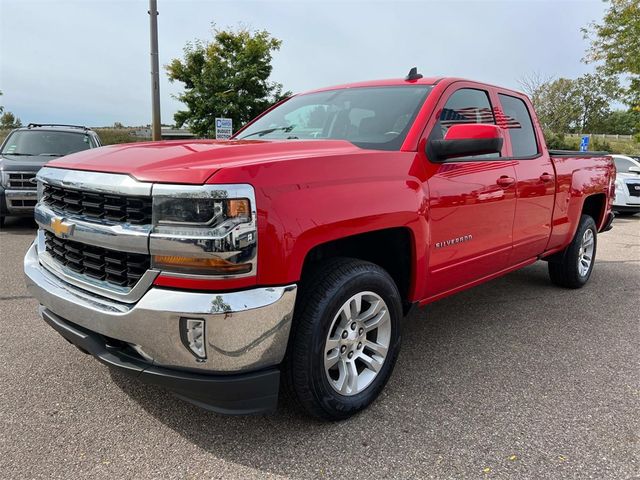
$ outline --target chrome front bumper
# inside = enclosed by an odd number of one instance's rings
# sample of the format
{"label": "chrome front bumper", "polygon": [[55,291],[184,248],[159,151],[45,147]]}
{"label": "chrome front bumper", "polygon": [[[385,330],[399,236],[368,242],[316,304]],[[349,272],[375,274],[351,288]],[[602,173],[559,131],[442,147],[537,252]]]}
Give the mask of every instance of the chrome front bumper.
{"label": "chrome front bumper", "polygon": [[[35,242],[24,257],[24,268],[28,290],[47,310],[68,321],[102,335],[130,344],[154,365],[221,373],[245,372],[277,365],[282,361],[287,345],[297,290],[296,285],[260,288],[230,293],[201,293],[171,290],[151,287],[136,304],[122,303],[89,293],[61,280],[40,264]],[[183,343],[180,330],[180,318],[205,319],[207,359],[197,359]]]}

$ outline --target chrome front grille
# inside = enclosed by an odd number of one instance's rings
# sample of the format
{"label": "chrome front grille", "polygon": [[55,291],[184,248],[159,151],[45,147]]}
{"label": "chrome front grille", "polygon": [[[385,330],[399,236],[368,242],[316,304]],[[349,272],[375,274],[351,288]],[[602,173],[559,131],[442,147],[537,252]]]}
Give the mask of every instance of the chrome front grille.
{"label": "chrome front grille", "polygon": [[18,208],[26,208],[33,209],[38,201],[34,199],[10,198],[8,201],[9,202],[11,207]]}
{"label": "chrome front grille", "polygon": [[42,202],[53,210],[63,215],[79,215],[88,220],[106,220],[137,225],[147,225],[152,223],[152,202],[150,197],[144,196],[123,195],[80,190],[57,186],[45,183],[43,187],[43,193]]}
{"label": "chrome front grille", "polygon": [[56,237],[52,232],[44,231],[46,250],[56,262],[79,274],[84,275],[96,280],[103,281],[118,287],[132,288],[140,279],[150,267],[150,255],[128,253],[107,249]]}
{"label": "chrome front grille", "polygon": [[8,175],[7,188],[11,189],[28,190],[36,190],[37,186],[36,187],[35,179],[37,172],[7,172]]}

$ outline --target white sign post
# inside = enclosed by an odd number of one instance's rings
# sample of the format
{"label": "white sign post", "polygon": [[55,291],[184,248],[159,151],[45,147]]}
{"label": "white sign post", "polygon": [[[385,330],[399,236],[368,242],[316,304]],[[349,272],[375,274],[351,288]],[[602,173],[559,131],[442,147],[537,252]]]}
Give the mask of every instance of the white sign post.
{"label": "white sign post", "polygon": [[221,139],[225,140],[231,138],[233,132],[232,123],[232,119],[228,118],[216,118],[215,121],[216,124],[215,129],[215,139]]}

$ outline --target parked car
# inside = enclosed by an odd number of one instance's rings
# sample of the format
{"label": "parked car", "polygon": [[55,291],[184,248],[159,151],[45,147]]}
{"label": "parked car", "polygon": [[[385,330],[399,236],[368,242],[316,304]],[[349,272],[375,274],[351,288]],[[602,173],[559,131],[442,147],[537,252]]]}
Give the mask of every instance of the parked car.
{"label": "parked car", "polygon": [[40,168],[52,159],[80,151],[101,146],[99,137],[93,130],[79,126],[51,124],[36,124],[32,123],[25,127],[18,128],[10,132],[0,148],[0,226],[4,224],[5,216],[32,216],[37,198],[35,177]]}
{"label": "parked car", "polygon": [[613,209],[617,214],[624,215],[632,215],[640,212],[640,162],[629,156],[621,155],[611,155],[614,159],[617,171],[615,185],[615,197],[613,205]]}
{"label": "parked car", "polygon": [[407,78],[359,83],[295,95],[264,113],[227,141],[195,140],[146,143],[81,152],[52,162],[37,175],[41,194],[36,210],[39,231],[23,262],[29,290],[41,304],[42,319],[69,341],[109,366],[128,372],[144,382],[161,385],[197,405],[224,413],[257,413],[276,408],[281,381],[307,413],[325,419],[343,419],[365,408],[378,396],[392,373],[401,345],[402,316],[414,305],[422,306],[536,262],[547,260],[552,283],[569,289],[585,286],[594,268],[598,234],[611,228],[614,170],[612,157],[597,153],[548,151],[530,100],[522,93],[477,82],[448,78],[423,78],[413,70]]}

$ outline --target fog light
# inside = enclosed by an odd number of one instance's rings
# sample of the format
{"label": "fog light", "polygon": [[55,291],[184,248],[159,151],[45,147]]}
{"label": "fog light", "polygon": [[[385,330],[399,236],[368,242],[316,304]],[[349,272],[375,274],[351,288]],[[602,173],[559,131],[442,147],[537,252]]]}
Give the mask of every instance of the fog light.
{"label": "fog light", "polygon": [[181,337],[184,344],[198,359],[206,359],[205,321],[203,319],[181,318],[180,321]]}

